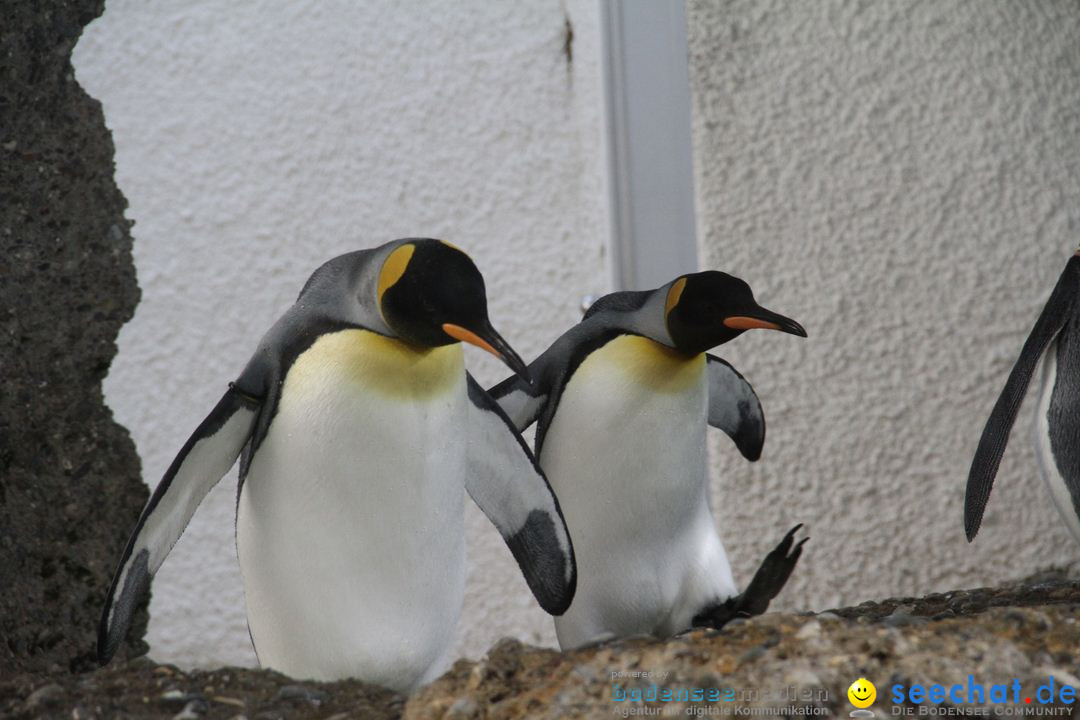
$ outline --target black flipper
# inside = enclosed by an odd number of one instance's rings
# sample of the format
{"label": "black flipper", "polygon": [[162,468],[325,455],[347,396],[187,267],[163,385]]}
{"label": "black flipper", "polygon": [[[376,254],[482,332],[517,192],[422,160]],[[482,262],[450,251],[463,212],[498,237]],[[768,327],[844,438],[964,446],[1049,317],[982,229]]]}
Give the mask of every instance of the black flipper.
{"label": "black flipper", "polygon": [[751,385],[726,361],[711,355],[707,355],[708,387],[708,424],[724,431],[735,443],[741,454],[752,463],[759,459],[765,439],[765,419],[760,402]]}
{"label": "black flipper", "polygon": [[707,607],[696,615],[691,622],[694,627],[708,627],[719,629],[732,620],[739,617],[748,617],[765,613],[772,599],[777,596],[788,580],[801,555],[803,546],[809,538],[804,538],[793,546],[795,533],[802,527],[801,523],[791,529],[782,540],[764,559],[751,582],[743,592],[723,602]]}
{"label": "black flipper", "polygon": [[201,500],[232,466],[248,438],[258,412],[258,401],[231,387],[187,441],[164,475],[143,511],[125,549],[111,584],[99,626],[97,652],[99,661],[104,664],[110,660],[126,635],[134,612],[149,586],[150,580],[182,533]]}
{"label": "black flipper", "polygon": [[488,390],[488,394],[497,402],[519,432],[523,431],[536,420],[543,408],[548,395],[541,393],[536,387],[531,387],[520,376],[513,375]]}
{"label": "black flipper", "polygon": [[497,528],[514,556],[531,590],[542,608],[551,615],[561,615],[569,608],[576,589],[576,566],[572,544],[558,502],[534,456],[497,402],[469,374],[468,467],[465,486],[470,496]]}
{"label": "black flipper", "polygon": [[1027,339],[985,426],[970,469],[966,489],[964,516],[965,533],[969,542],[973,540],[980,527],[988,498],[1013,425],[1027,389],[1039,361],[1049,344],[1066,323],[1074,308],[1075,297],[1080,288],[1080,256],[1074,255],[1067,264]]}

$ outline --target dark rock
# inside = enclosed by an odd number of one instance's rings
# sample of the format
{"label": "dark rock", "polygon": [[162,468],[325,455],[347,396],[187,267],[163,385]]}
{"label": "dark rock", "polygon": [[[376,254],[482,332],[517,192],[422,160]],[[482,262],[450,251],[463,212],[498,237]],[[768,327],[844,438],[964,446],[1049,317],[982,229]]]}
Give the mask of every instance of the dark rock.
{"label": "dark rock", "polygon": [[[124,542],[147,496],[132,440],[103,403],[101,384],[116,350],[115,339],[122,324],[131,317],[139,297],[131,254],[130,224],[124,217],[126,202],[113,181],[113,145],[99,105],[76,84],[69,56],[85,25],[102,12],[103,0],[7,0],[0,23],[0,422],[0,636],[0,677],[19,671],[93,668],[92,651],[102,602]],[[140,652],[148,614],[137,613],[126,652]]]}
{"label": "dark rock", "polygon": [[1036,584],[1025,582],[994,588],[982,588],[931,594],[922,598],[896,598],[879,601],[868,601],[854,607],[831,610],[831,614],[861,622],[878,622],[900,610],[902,615],[940,619],[978,614],[997,607],[1024,607],[1063,604],[1072,607],[1080,597],[1080,580],[1070,579],[1057,575],[1043,574]]}

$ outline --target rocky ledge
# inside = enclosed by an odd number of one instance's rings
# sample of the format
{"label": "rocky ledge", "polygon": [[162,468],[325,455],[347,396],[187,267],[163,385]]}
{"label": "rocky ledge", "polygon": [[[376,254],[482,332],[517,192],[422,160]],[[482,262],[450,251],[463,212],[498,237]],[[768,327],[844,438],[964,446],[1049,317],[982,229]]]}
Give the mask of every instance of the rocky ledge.
{"label": "rocky ledge", "polygon": [[[15,718],[320,718],[523,718],[604,717],[647,713],[664,717],[759,714],[802,717],[845,716],[853,709],[846,698],[847,687],[861,676],[876,684],[878,696],[871,709],[877,717],[894,715],[892,686],[968,684],[969,675],[989,693],[992,685],[1020,682],[1023,698],[1003,708],[1031,710],[1024,700],[1053,677],[1056,687],[1080,685],[1080,581],[1052,581],[888,600],[817,614],[772,614],[733,623],[721,631],[695,631],[665,642],[636,638],[565,653],[528,647],[510,639],[499,642],[481,662],[459,661],[446,675],[407,700],[386,690],[355,682],[301,683],[275,673],[231,668],[187,673],[142,658],[84,674],[28,674],[0,679],[0,716]],[[678,700],[680,690],[689,695],[697,688],[704,695],[715,688],[713,701]],[[914,716],[929,705],[910,705]]]}

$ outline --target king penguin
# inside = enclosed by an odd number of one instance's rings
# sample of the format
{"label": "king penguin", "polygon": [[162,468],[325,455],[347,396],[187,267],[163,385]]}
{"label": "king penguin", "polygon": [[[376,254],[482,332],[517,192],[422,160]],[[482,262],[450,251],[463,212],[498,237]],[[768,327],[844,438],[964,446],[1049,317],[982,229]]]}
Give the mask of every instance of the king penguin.
{"label": "king penguin", "polygon": [[575,546],[579,570],[578,592],[568,611],[554,622],[563,650],[638,633],[666,638],[697,625],[720,627],[733,617],[760,614],[783,586],[799,558],[804,540],[793,546],[796,527],[768,555],[745,592],[738,594],[709,506],[705,433],[707,423],[728,433],[747,460],[759,459],[766,427],[759,400],[748,382],[728,363],[705,352],[753,328],[768,328],[806,337],[799,323],[759,306],[746,282],[719,271],[686,274],[653,291],[611,293],[594,302],[583,318],[530,365],[534,386],[512,377],[490,390],[520,430],[537,421],[535,453],[561,501]]}
{"label": "king penguin", "polygon": [[463,504],[466,491],[500,531],[542,609],[555,615],[567,610],[577,586],[574,553],[558,502],[529,449],[502,410],[465,370],[461,340],[489,351],[526,379],[525,364],[489,323],[484,280],[470,257],[455,247],[435,239],[406,239],[336,257],[315,270],[294,304],[265,335],[244,370],[182,448],[154,492],[131,535],[110,588],[99,629],[98,658],[107,663],[124,636],[137,603],[204,496],[241,456],[236,521],[236,540],[250,634],[260,664],[294,677],[327,681],[352,677],[407,693],[432,679],[448,665],[463,598],[466,573]]}
{"label": "king penguin", "polygon": [[1080,311],[1080,249],[1067,262],[1067,264],[1027,339],[985,426],[970,469],[966,490],[964,523],[967,540],[972,541],[978,533],[999,465],[1024,396],[1041,358],[1042,376],[1034,432],[1035,446],[1041,472],[1054,503],[1074,538],[1080,543]]}

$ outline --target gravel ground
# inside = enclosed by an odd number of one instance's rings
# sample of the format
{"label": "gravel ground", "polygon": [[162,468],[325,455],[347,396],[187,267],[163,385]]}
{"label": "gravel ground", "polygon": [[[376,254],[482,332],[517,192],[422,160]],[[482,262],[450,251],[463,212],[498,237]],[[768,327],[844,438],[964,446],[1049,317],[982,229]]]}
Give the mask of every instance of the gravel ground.
{"label": "gravel ground", "polygon": [[[885,600],[818,614],[776,613],[733,623],[721,631],[694,631],[668,641],[634,638],[567,653],[529,647],[512,640],[502,640],[479,662],[459,661],[446,675],[407,700],[389,691],[352,681],[329,684],[298,682],[273,672],[229,668],[188,673],[141,658],[83,674],[47,672],[0,679],[0,718],[246,718],[250,720],[278,718],[509,718],[608,717],[630,707],[676,717],[743,708],[773,709],[792,717],[847,715],[846,687],[862,676],[878,686],[877,717],[893,715],[889,689],[894,685],[966,683],[970,674],[987,687],[1018,679],[1029,696],[1052,675],[1058,684],[1080,685],[1080,581],[1049,579],[1018,585]],[[615,703],[615,682],[622,691],[649,691],[650,687],[731,689],[738,694],[734,702]],[[795,702],[779,693],[795,685]]]}

